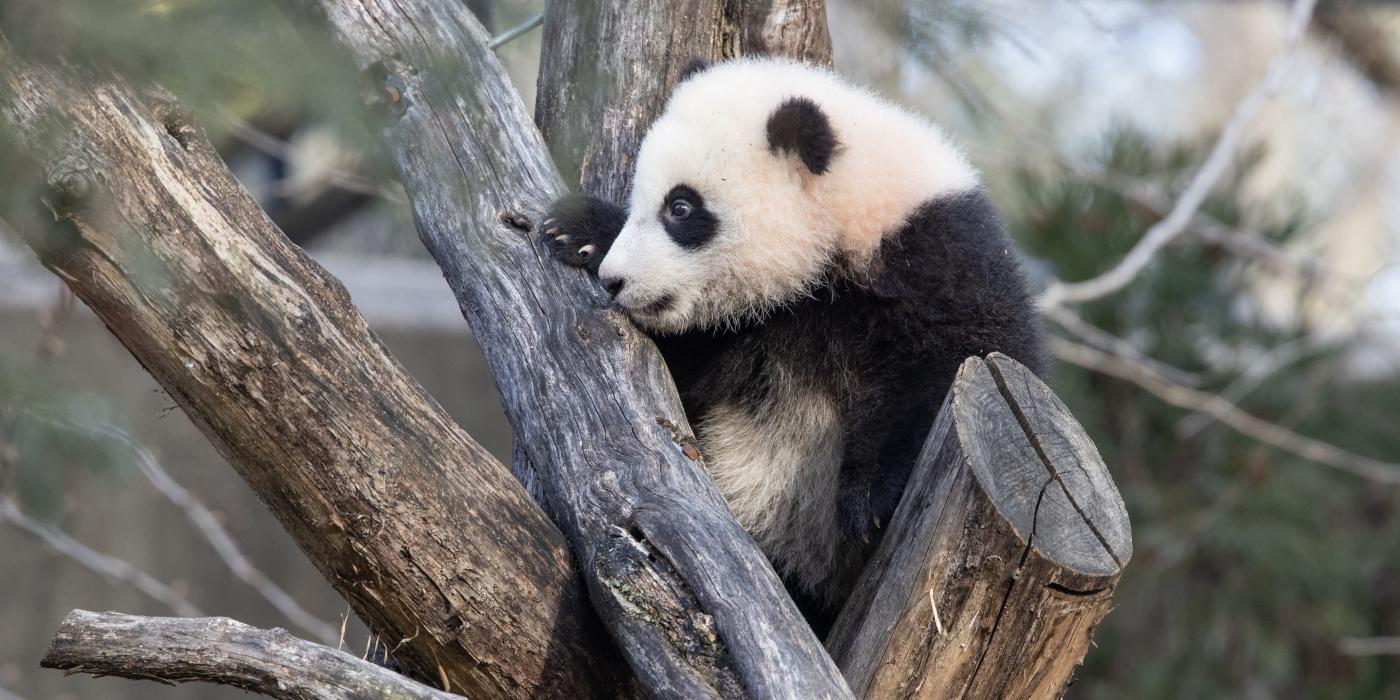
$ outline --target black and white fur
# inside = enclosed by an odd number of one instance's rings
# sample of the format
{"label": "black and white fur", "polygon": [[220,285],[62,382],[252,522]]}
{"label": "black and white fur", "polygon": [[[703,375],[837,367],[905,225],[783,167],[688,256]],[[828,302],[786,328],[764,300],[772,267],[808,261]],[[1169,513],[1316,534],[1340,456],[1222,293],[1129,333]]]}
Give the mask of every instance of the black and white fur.
{"label": "black and white fur", "polygon": [[1037,370],[1043,369],[1038,323],[1014,250],[972,167],[935,126],[820,69],[774,59],[748,59],[695,68],[680,84],[639,148],[628,209],[595,198],[569,197],[557,203],[541,227],[557,258],[594,271],[622,309],[653,335],[667,362],[697,435],[707,469],[736,516],[771,560],[815,627],[825,632],[898,503],[905,481],[959,365],[969,356],[1001,351]]}

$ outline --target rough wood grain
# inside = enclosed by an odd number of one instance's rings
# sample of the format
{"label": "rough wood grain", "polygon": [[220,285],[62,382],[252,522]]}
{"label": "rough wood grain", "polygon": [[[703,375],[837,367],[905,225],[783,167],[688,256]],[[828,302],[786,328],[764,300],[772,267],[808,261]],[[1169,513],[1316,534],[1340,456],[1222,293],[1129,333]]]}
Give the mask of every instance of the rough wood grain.
{"label": "rough wood grain", "polygon": [[[176,103],[159,94],[139,94],[115,79],[84,85],[74,72],[23,66],[0,45],[0,138],[11,136],[30,160],[18,166],[48,176],[45,191],[5,193],[31,207],[43,199],[51,210],[19,228],[40,257],[94,311],[238,470],[318,568],[364,619],[388,639],[401,665],[458,690],[489,697],[614,695],[622,668],[590,609],[562,536],[499,463],[465,434],[379,343],[338,282],[286,240],[232,177],[213,149]],[[4,213],[18,224],[21,210]]]}
{"label": "rough wood grain", "polygon": [[294,637],[282,629],[261,630],[227,618],[163,618],[74,610],[65,618],[40,663],[42,667],[101,676],[112,676],[165,683],[205,682],[233,686],[282,700],[364,700],[370,698],[402,698],[406,700],[452,700],[460,697],[440,691],[352,655]]}
{"label": "rough wood grain", "polygon": [[696,57],[712,60],[755,54],[783,55],[826,65],[832,60],[824,0],[669,0],[665,2],[631,2],[624,0],[582,0],[547,3],[535,117],[566,183],[588,193],[619,202],[625,202],[637,147],[647,128],[663,108],[671,87],[687,64]]}
{"label": "rough wood grain", "polygon": [[380,95],[384,138],[413,206],[420,236],[441,266],[492,368],[517,440],[580,560],[591,598],[648,693],[654,696],[848,697],[849,690],[751,538],[738,526],[699,463],[686,456],[683,445],[692,438],[669,375],[653,344],[607,304],[606,296],[584,273],[559,266],[537,243],[530,224],[562,190],[538,132],[486,43],[486,34],[461,4],[424,0],[301,0],[321,13]]}
{"label": "rough wood grain", "polygon": [[830,65],[832,61],[831,43],[824,0],[725,0],[727,24],[736,39],[736,46],[731,55],[775,55],[793,58],[820,65]]}
{"label": "rough wood grain", "polygon": [[993,354],[985,361],[973,357],[964,364],[931,433],[891,526],[827,643],[858,696],[866,698],[1048,698],[1062,695],[1089,646],[1093,629],[1111,608],[1114,587],[1132,551],[1129,523],[1121,498],[1091,441],[1055,395],[1028,370],[1003,355]]}

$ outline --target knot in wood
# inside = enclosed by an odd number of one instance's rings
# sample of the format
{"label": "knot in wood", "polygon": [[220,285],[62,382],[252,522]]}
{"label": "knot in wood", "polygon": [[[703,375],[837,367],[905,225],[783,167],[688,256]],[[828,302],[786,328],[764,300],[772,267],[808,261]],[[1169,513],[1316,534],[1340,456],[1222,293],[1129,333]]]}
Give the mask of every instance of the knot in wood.
{"label": "knot in wood", "polygon": [[81,155],[71,154],[60,158],[49,167],[46,176],[46,184],[49,191],[50,206],[60,215],[67,215],[82,209],[93,197],[97,187],[97,175],[89,161]]}
{"label": "knot in wood", "polygon": [[409,102],[408,94],[410,90],[408,81],[405,77],[406,68],[395,59],[374,61],[364,70],[363,97],[366,104],[374,113],[392,116],[395,120],[406,113]]}

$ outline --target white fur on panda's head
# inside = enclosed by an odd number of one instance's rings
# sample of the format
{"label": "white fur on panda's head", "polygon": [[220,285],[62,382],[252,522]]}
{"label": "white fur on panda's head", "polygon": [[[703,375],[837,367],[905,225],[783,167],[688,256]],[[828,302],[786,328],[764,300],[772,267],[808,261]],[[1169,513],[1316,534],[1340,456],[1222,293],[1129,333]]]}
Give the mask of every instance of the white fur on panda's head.
{"label": "white fur on panda's head", "polygon": [[976,176],[969,165],[932,125],[820,69],[777,59],[744,59],[704,67],[677,86],[660,118],[648,130],[637,156],[627,223],[602,261],[598,277],[617,291],[616,301],[641,325],[663,332],[724,325],[759,316],[808,292],[837,260],[857,267],[922,204],[940,195],[976,187]]}

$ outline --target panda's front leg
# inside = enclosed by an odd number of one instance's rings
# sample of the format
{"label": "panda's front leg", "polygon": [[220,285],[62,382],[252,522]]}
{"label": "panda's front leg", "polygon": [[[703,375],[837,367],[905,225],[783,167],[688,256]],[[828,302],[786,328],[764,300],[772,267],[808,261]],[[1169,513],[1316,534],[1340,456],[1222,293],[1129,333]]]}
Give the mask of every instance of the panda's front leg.
{"label": "panda's front leg", "polygon": [[542,238],[554,256],[566,265],[584,268],[596,275],[601,262],[626,222],[626,210],[617,204],[592,196],[571,194],[561,198],[552,205],[538,229]]}

